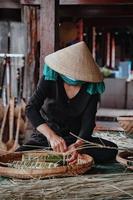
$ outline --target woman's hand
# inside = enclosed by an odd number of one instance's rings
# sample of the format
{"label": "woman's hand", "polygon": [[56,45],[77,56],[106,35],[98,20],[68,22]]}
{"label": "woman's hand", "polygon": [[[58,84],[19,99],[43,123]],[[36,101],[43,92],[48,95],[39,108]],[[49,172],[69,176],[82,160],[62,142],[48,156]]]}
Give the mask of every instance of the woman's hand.
{"label": "woman's hand", "polygon": [[60,137],[57,135],[53,133],[50,138],[51,139],[48,139],[52,148],[55,152],[61,152],[62,153],[67,151],[67,148],[65,140],[61,137]]}
{"label": "woman's hand", "polygon": [[67,146],[65,140],[61,137],[56,134],[47,124],[42,124],[38,126],[37,129],[39,132],[40,132],[46,137],[50,144],[52,149],[56,152],[62,152],[62,153],[67,151]]}
{"label": "woman's hand", "polygon": [[69,162],[67,163],[74,164],[77,162],[78,155],[78,151],[76,149],[76,144],[74,143],[72,144],[68,147],[68,152],[69,152],[71,156],[67,161]]}
{"label": "woman's hand", "polygon": [[75,164],[77,162],[78,154],[78,147],[79,147],[85,143],[81,140],[77,140],[75,143],[71,144],[68,148],[68,150],[71,154],[71,156],[68,160],[69,163],[71,164]]}

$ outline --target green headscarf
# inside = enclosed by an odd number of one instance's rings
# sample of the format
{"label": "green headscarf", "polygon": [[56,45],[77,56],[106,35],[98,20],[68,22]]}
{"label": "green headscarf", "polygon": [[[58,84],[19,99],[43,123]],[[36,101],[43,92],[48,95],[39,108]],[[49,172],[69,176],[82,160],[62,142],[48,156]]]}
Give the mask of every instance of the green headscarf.
{"label": "green headscarf", "polygon": [[[81,85],[85,83],[86,83],[86,82],[78,80],[76,80],[67,76],[65,76],[61,74],[60,74],[53,70],[46,64],[45,63],[43,73],[45,80],[47,80],[56,81],[59,74],[60,77],[61,75],[61,77],[64,81],[65,82],[70,85]],[[103,81],[102,82],[94,83],[88,82],[87,86],[87,90],[86,90],[88,94],[92,95],[93,94],[102,94],[105,90],[105,85]]]}

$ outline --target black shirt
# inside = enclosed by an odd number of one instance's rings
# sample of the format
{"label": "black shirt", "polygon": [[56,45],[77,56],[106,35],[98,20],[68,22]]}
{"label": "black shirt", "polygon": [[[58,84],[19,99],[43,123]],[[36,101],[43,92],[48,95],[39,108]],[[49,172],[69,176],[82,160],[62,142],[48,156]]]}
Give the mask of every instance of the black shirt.
{"label": "black shirt", "polygon": [[97,103],[99,98],[99,94],[89,95],[86,90],[86,84],[82,85],[80,90],[77,94],[77,95],[70,99],[68,97],[65,90],[63,81],[60,77],[55,81],[44,80],[44,77],[42,77],[39,82],[37,88],[34,93],[30,99],[28,104],[26,107],[26,112],[28,117],[32,124],[35,128],[40,125],[44,123],[47,123],[57,134],[61,136],[65,139],[69,134],[69,132],[72,132],[82,138],[85,139],[89,140],[92,134],[93,130],[95,126],[95,117],[97,109]]}

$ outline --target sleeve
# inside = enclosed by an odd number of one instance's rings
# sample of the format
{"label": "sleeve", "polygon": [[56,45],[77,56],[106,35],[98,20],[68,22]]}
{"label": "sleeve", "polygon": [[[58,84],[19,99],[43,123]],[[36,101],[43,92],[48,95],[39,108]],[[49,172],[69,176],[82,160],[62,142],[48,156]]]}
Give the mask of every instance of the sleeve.
{"label": "sleeve", "polygon": [[83,139],[88,140],[91,136],[93,132],[94,126],[95,128],[95,118],[97,110],[97,105],[99,98],[99,94],[94,94],[96,95],[92,95],[90,100],[84,112],[81,122],[81,128],[79,133],[79,137]]}
{"label": "sleeve", "polygon": [[39,82],[35,91],[31,97],[26,107],[26,114],[28,118],[32,124],[35,128],[40,125],[44,123],[45,123],[45,121],[42,117],[40,113],[40,110],[44,102],[44,101],[48,94],[50,82],[43,79],[45,78],[42,76]]}

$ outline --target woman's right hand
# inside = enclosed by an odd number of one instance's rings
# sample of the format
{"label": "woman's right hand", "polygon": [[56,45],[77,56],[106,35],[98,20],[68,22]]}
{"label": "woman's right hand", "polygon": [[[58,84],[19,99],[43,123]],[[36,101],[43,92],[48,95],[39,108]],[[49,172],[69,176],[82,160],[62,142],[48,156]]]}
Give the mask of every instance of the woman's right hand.
{"label": "woman's right hand", "polygon": [[39,132],[40,132],[46,137],[50,144],[52,149],[56,152],[60,152],[62,153],[67,151],[67,146],[65,141],[62,137],[58,136],[50,127],[49,128],[47,124],[42,124],[38,126],[37,129]]}
{"label": "woman's right hand", "polygon": [[48,139],[52,148],[55,152],[61,152],[62,153],[67,151],[67,148],[65,140],[61,137],[60,137],[54,133],[50,136],[50,139]]}

